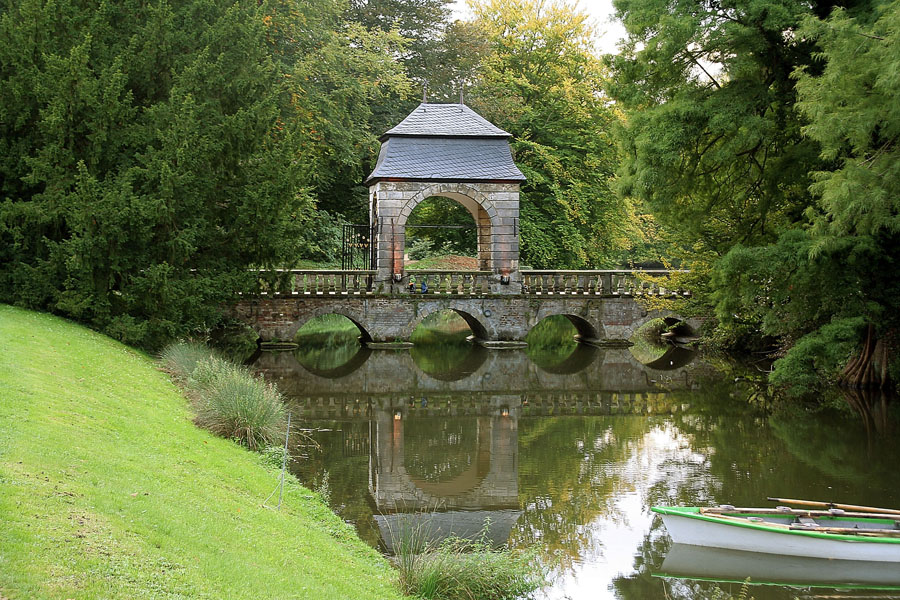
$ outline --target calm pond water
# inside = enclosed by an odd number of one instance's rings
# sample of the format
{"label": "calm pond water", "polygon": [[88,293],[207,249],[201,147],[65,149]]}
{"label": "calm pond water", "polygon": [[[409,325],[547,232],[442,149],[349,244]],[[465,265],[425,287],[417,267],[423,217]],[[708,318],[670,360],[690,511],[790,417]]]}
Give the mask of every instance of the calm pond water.
{"label": "calm pond water", "polygon": [[[362,539],[390,554],[393,531],[427,518],[432,536],[483,537],[496,545],[537,549],[552,572],[552,583],[543,596],[555,599],[627,599],[716,598],[719,589],[736,594],[741,585],[706,580],[778,579],[816,578],[799,565],[715,551],[709,554],[672,546],[660,519],[649,512],[652,505],[717,505],[769,506],[767,495],[900,507],[900,418],[897,402],[837,395],[824,410],[778,404],[765,386],[725,361],[702,360],[685,350],[600,349],[573,345],[554,351],[486,350],[470,345],[435,345],[400,351],[370,351],[352,344],[261,354],[254,365],[292,399],[293,415],[319,444],[291,467],[301,480],[324,493],[337,513],[355,525]],[[825,597],[899,597],[900,592],[778,586],[752,587],[756,600]],[[872,581],[899,584],[896,564],[870,574]]]}

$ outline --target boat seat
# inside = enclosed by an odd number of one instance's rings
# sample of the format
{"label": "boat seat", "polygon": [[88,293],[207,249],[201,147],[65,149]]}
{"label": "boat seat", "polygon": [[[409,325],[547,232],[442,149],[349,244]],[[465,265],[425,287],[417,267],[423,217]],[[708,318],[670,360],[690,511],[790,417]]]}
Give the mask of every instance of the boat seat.
{"label": "boat seat", "polygon": [[817,527],[820,525],[815,520],[809,517],[798,517],[795,521],[799,524],[806,527]]}

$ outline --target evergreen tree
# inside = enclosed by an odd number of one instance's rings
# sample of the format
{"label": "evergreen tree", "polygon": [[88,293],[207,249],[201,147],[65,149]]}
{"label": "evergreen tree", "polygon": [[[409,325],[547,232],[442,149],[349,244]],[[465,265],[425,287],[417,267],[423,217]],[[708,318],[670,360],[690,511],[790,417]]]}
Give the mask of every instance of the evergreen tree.
{"label": "evergreen tree", "polygon": [[630,34],[622,55],[611,59],[616,79],[609,90],[626,111],[626,124],[619,136],[624,152],[621,192],[646,200],[663,223],[678,233],[695,267],[712,275],[702,299],[714,306],[721,323],[740,325],[780,339],[789,352],[777,364],[772,379],[800,393],[811,391],[846,365],[843,381],[854,385],[885,384],[892,359],[891,341],[896,330],[897,286],[890,274],[897,257],[896,138],[897,2],[837,8],[832,2],[808,3],[780,0],[738,4],[690,0],[617,0],[616,7]]}
{"label": "evergreen tree", "polygon": [[295,158],[296,133],[283,125],[284,82],[266,50],[265,7],[249,1],[109,2],[18,0],[7,4],[0,16],[0,267],[0,300],[53,310],[88,322],[128,342],[154,346],[171,336],[210,326],[219,318],[220,304],[251,282],[247,267],[281,266],[302,251],[314,207],[302,188],[302,173]]}

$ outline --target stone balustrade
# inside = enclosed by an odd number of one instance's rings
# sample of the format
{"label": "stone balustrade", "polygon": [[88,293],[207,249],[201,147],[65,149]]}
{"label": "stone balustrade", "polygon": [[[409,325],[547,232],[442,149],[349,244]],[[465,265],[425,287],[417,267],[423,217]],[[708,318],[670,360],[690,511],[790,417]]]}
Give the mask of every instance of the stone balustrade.
{"label": "stone balustrade", "polygon": [[258,288],[260,295],[285,295],[289,296],[306,295],[326,296],[331,295],[362,295],[374,293],[373,283],[376,270],[310,270],[290,269],[258,270]]}
{"label": "stone balustrade", "polygon": [[[690,291],[666,287],[665,282],[673,271],[667,270],[524,270],[519,273],[519,278],[510,282],[511,290],[521,290],[520,294],[527,296],[649,296],[680,297],[690,296]],[[327,296],[392,295],[374,284],[376,270],[322,270],[277,269],[259,271],[258,290],[260,296]],[[394,288],[394,295],[422,294],[440,296],[488,296],[496,293],[499,276],[487,271],[427,270],[408,270]]]}
{"label": "stone balustrade", "polygon": [[419,270],[408,270],[403,278],[407,281],[406,289],[408,293],[450,295],[464,295],[477,296],[490,294],[492,273],[488,271]]}
{"label": "stone balustrade", "polygon": [[690,296],[690,291],[666,287],[665,282],[671,273],[688,271],[658,270],[521,270],[523,291],[524,295],[584,295],[607,296]]}

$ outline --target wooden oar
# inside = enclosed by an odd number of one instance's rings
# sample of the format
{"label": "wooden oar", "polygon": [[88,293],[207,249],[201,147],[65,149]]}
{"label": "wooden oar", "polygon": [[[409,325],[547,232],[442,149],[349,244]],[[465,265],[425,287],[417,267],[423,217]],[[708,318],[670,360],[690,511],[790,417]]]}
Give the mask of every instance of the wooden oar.
{"label": "wooden oar", "polygon": [[856,535],[864,537],[900,537],[900,530],[894,529],[865,529],[823,526],[813,527],[807,527],[799,525],[792,525],[788,528],[793,531],[805,531],[849,535]]}
{"label": "wooden oar", "polygon": [[705,507],[700,509],[702,514],[726,515],[731,514],[745,514],[749,513],[753,514],[791,517],[792,516],[825,517],[840,519],[845,518],[884,519],[889,520],[900,521],[900,514],[888,514],[846,511],[840,515],[835,515],[828,510],[824,510],[793,508],[786,511],[773,508],[737,507],[733,508],[711,507]]}
{"label": "wooden oar", "polygon": [[767,497],[769,501],[786,504],[791,504],[821,508],[825,509],[836,508],[857,512],[864,512],[885,514],[900,515],[900,510],[873,507],[857,505],[804,500]]}

